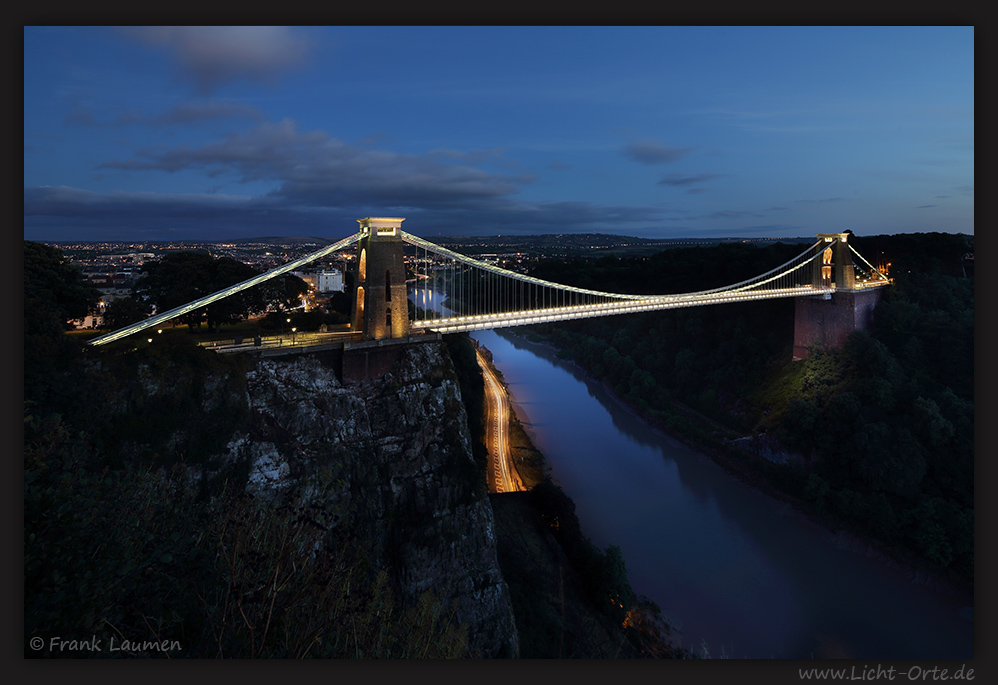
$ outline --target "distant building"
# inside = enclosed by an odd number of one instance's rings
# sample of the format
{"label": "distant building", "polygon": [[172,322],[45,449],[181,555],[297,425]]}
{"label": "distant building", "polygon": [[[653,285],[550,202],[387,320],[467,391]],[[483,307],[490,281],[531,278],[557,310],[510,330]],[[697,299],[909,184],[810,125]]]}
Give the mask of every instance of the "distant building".
{"label": "distant building", "polygon": [[344,288],[343,272],[334,268],[328,268],[326,269],[320,269],[313,272],[293,272],[293,274],[307,283],[318,293],[342,292]]}
{"label": "distant building", "polygon": [[89,314],[83,318],[71,321],[76,329],[95,329],[99,328],[104,318],[100,315]]}
{"label": "distant building", "polygon": [[117,299],[128,297],[131,293],[131,288],[135,279],[132,274],[122,273],[116,273],[110,274],[104,273],[102,274],[87,274],[88,278],[93,285],[101,292],[103,302],[108,303]]}
{"label": "distant building", "polygon": [[344,292],[344,282],[342,270],[334,269],[316,271],[316,291],[320,293],[339,292]]}

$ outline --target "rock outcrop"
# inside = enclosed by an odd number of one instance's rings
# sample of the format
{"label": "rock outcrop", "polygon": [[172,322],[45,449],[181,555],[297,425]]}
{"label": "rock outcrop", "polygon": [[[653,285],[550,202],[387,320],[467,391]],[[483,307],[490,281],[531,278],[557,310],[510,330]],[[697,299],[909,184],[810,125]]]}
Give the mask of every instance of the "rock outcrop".
{"label": "rock outcrop", "polygon": [[260,496],[306,504],[319,502],[337,514],[331,526],[346,527],[351,537],[365,541],[376,564],[389,570],[401,600],[410,603],[429,590],[449,604],[456,601],[458,621],[468,624],[469,648],[483,657],[515,657],[518,643],[509,592],[498,565],[493,514],[486,492],[484,473],[474,459],[456,372],[443,342],[405,346],[392,368],[379,380],[353,384],[341,383],[331,361],[320,354],[258,360],[247,374],[247,395],[251,415],[248,431],[238,433],[229,444],[226,462],[249,465],[248,488]]}

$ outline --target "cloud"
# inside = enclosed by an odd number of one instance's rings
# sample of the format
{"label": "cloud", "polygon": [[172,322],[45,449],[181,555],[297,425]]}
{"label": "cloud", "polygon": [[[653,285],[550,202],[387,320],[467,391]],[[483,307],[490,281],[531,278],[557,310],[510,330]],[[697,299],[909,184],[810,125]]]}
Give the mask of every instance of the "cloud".
{"label": "cloud", "polygon": [[501,158],[505,151],[501,148],[496,148],[485,150],[471,150],[471,151],[451,149],[438,148],[429,151],[429,155],[435,157],[454,160],[472,164],[487,162],[494,159]]}
{"label": "cloud", "polygon": [[[321,131],[298,132],[294,123],[287,119],[275,124],[262,124],[252,129],[200,147],[149,148],[138,151],[132,159],[107,161],[98,168],[173,172],[195,169],[214,177],[229,175],[242,183],[268,181],[275,183],[274,194],[297,203],[318,206],[333,205],[344,202],[360,202],[377,205],[425,207],[460,204],[479,204],[516,193],[521,185],[532,182],[531,176],[496,174],[448,161],[461,156],[433,154],[423,156],[368,149],[346,144]],[[471,154],[472,159],[484,159],[488,155]]]}
{"label": "cloud", "polygon": [[526,202],[515,199],[521,187],[534,181],[528,174],[501,173],[475,168],[470,161],[494,165],[502,151],[437,150],[425,155],[404,154],[343,143],[322,131],[299,131],[291,119],[257,126],[202,145],[156,146],[136,151],[131,157],[103,162],[101,169],[174,173],[194,170],[219,180],[215,188],[231,192],[234,183],[262,182],[271,188],[261,196],[214,193],[100,193],[67,187],[29,187],[24,190],[25,235],[43,239],[64,239],[70,223],[85,231],[99,226],[101,238],[140,229],[169,237],[215,235],[231,237],[259,235],[326,235],[332,226],[351,231],[358,217],[383,215],[409,217],[412,230],[466,234],[560,232],[586,230],[611,231],[622,225],[644,227],[661,219],[662,208],[606,206],[584,202]]}
{"label": "cloud", "polygon": [[64,121],[68,125],[80,125],[94,127],[128,125],[164,126],[195,125],[205,121],[218,120],[242,120],[259,121],[264,117],[256,107],[227,101],[217,101],[191,102],[178,105],[158,115],[150,115],[136,109],[123,110],[113,118],[99,121],[77,93],[71,96],[71,104]]}
{"label": "cloud", "polygon": [[77,217],[117,215],[142,215],[155,211],[161,215],[165,213],[176,218],[194,215],[203,216],[243,209],[254,205],[258,208],[269,202],[248,197],[218,194],[187,194],[119,191],[103,193],[65,186],[43,186],[24,189],[24,216],[54,216]]}
{"label": "cloud", "polygon": [[816,199],[809,199],[797,200],[794,202],[805,204],[827,203],[834,202],[839,202],[845,199],[842,197],[830,197],[832,198]]}
{"label": "cloud", "polygon": [[682,158],[694,149],[662,145],[648,141],[626,145],[621,152],[629,158],[644,164],[662,164],[675,162]]}
{"label": "cloud", "polygon": [[770,236],[775,233],[787,233],[794,232],[794,235],[788,237],[801,237],[801,231],[805,232],[811,230],[803,225],[775,224],[766,224],[760,225],[746,226],[728,230],[733,234],[749,234],[763,236]]}
{"label": "cloud", "polygon": [[442,160],[450,160],[472,165],[480,165],[487,164],[497,169],[512,170],[520,170],[524,167],[520,162],[512,160],[506,157],[506,150],[502,148],[467,150],[443,149],[431,149],[427,154],[427,158]]}
{"label": "cloud", "polygon": [[91,110],[90,106],[82,100],[85,98],[79,93],[74,93],[69,96],[70,102],[70,106],[63,123],[69,125],[95,126],[99,125]]}
{"label": "cloud", "polygon": [[127,35],[148,45],[164,48],[174,56],[183,76],[192,80],[198,93],[202,95],[210,94],[222,86],[240,79],[266,83],[274,81],[282,74],[305,64],[310,46],[306,38],[285,27],[247,26],[184,26],[162,27],[136,27],[120,29]]}
{"label": "cloud", "polygon": [[202,103],[188,103],[177,106],[164,113],[149,120],[150,124],[167,126],[196,124],[203,121],[223,119],[248,119],[254,121],[262,120],[262,114],[254,107],[230,102],[218,101],[209,101]]}
{"label": "cloud", "polygon": [[24,238],[28,240],[156,240],[169,239],[202,240],[208,236],[217,239],[272,235],[307,235],[328,236],[331,226],[336,232],[335,237],[345,236],[357,224],[348,222],[346,215],[338,221],[322,211],[303,212],[287,206],[272,198],[200,193],[186,194],[118,191],[105,194],[61,185],[24,188]]}
{"label": "cloud", "polygon": [[702,218],[711,219],[729,219],[749,216],[754,217],[761,217],[758,213],[742,210],[719,210],[703,216]]}
{"label": "cloud", "polygon": [[728,174],[704,173],[693,175],[674,174],[664,175],[656,184],[679,187],[697,184],[728,176]]}
{"label": "cloud", "polygon": [[321,207],[297,204],[277,194],[260,197],[200,193],[188,194],[136,192],[99,193],[76,188],[43,186],[24,189],[24,238],[31,240],[99,239],[103,240],[168,239],[200,240],[209,235],[214,239],[284,235],[298,235],[341,238],[356,230],[356,218],[383,215],[407,217],[406,230],[428,237],[439,233],[453,235],[529,234],[567,232],[632,232],[649,230],[662,221],[661,209],[624,206],[604,206],[583,202],[520,203],[508,200],[420,207],[369,204],[363,197]]}
{"label": "cloud", "polygon": [[925,208],[932,208],[938,206],[934,204],[929,204],[931,205],[924,205],[916,207],[916,208],[920,209]]}
{"label": "cloud", "polygon": [[704,214],[697,215],[693,215],[688,212],[679,212],[680,216],[669,217],[667,221],[687,221],[691,222],[702,221],[714,221],[740,219],[749,217],[754,218],[763,218],[764,215],[756,211],[724,209],[726,210],[718,210]]}

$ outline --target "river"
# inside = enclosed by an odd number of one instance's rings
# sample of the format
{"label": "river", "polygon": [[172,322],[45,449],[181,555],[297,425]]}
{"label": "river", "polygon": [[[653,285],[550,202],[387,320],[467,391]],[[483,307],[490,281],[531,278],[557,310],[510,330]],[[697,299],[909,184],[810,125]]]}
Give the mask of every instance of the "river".
{"label": "river", "polygon": [[829,531],[802,518],[789,507],[751,488],[687,446],[654,430],[618,405],[599,385],[546,349],[505,332],[477,331],[470,334],[493,352],[494,363],[508,383],[515,412],[549,462],[554,479],[575,502],[583,532],[599,547],[620,546],[633,589],[658,604],[667,620],[682,631],[682,645],[714,657],[745,658],[967,659],[973,657],[973,612],[969,602],[910,581],[881,561],[850,549]]}

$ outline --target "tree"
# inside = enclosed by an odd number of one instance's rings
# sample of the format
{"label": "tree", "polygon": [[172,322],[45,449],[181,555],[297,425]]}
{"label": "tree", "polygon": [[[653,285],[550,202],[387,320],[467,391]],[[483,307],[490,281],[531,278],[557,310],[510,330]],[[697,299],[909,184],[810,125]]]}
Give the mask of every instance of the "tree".
{"label": "tree", "polygon": [[605,596],[596,595],[597,606],[600,606],[600,602],[609,603],[609,609],[607,613],[619,623],[623,622],[636,598],[628,580],[625,563],[619,546],[610,545],[601,556],[597,579],[597,587]]}
{"label": "tree", "polygon": [[115,300],[109,303],[102,318],[102,329],[117,330],[147,318],[151,312],[149,304],[133,296]]}
{"label": "tree", "polygon": [[24,399],[40,402],[59,394],[60,374],[64,363],[73,358],[80,348],[80,343],[64,334],[71,326],[66,322],[82,317],[95,308],[101,293],[84,278],[80,269],[68,263],[60,251],[44,244],[24,240]]}
{"label": "tree", "polygon": [[[135,294],[156,305],[158,311],[167,311],[251,278],[260,273],[255,268],[228,257],[214,258],[207,253],[195,251],[182,251],[167,254],[158,262],[148,264],[143,275],[135,285]],[[266,306],[269,297],[283,298],[288,288],[278,289],[255,286],[183,315],[179,319],[193,328],[199,328],[204,321],[210,330],[217,331],[221,325],[238,323],[254,312],[262,311]]]}
{"label": "tree", "polygon": [[[146,264],[143,274],[134,286],[135,294],[155,305],[160,312],[169,310],[205,296],[212,292],[213,272],[213,258],[207,253],[188,251],[167,254],[159,261]],[[205,315],[205,311],[200,309],[177,318],[192,328],[199,327]]]}
{"label": "tree", "polygon": [[[254,287],[218,301],[208,306],[205,310],[207,327],[212,331],[217,331],[222,324],[235,324],[257,311],[261,311],[265,305],[263,289]],[[211,293],[254,277],[259,273],[257,269],[231,258],[222,257],[213,261],[212,266]]]}
{"label": "tree", "polygon": [[287,311],[299,307],[301,303],[301,296],[308,292],[308,284],[300,278],[291,274],[283,274],[267,281],[260,286],[265,302],[274,306],[281,311]]}
{"label": "tree", "polygon": [[60,250],[40,243],[24,241],[24,313],[25,333],[34,335],[61,332],[72,328],[68,321],[81,318],[94,309],[100,298],[100,291],[86,280],[78,267],[67,262]]}

